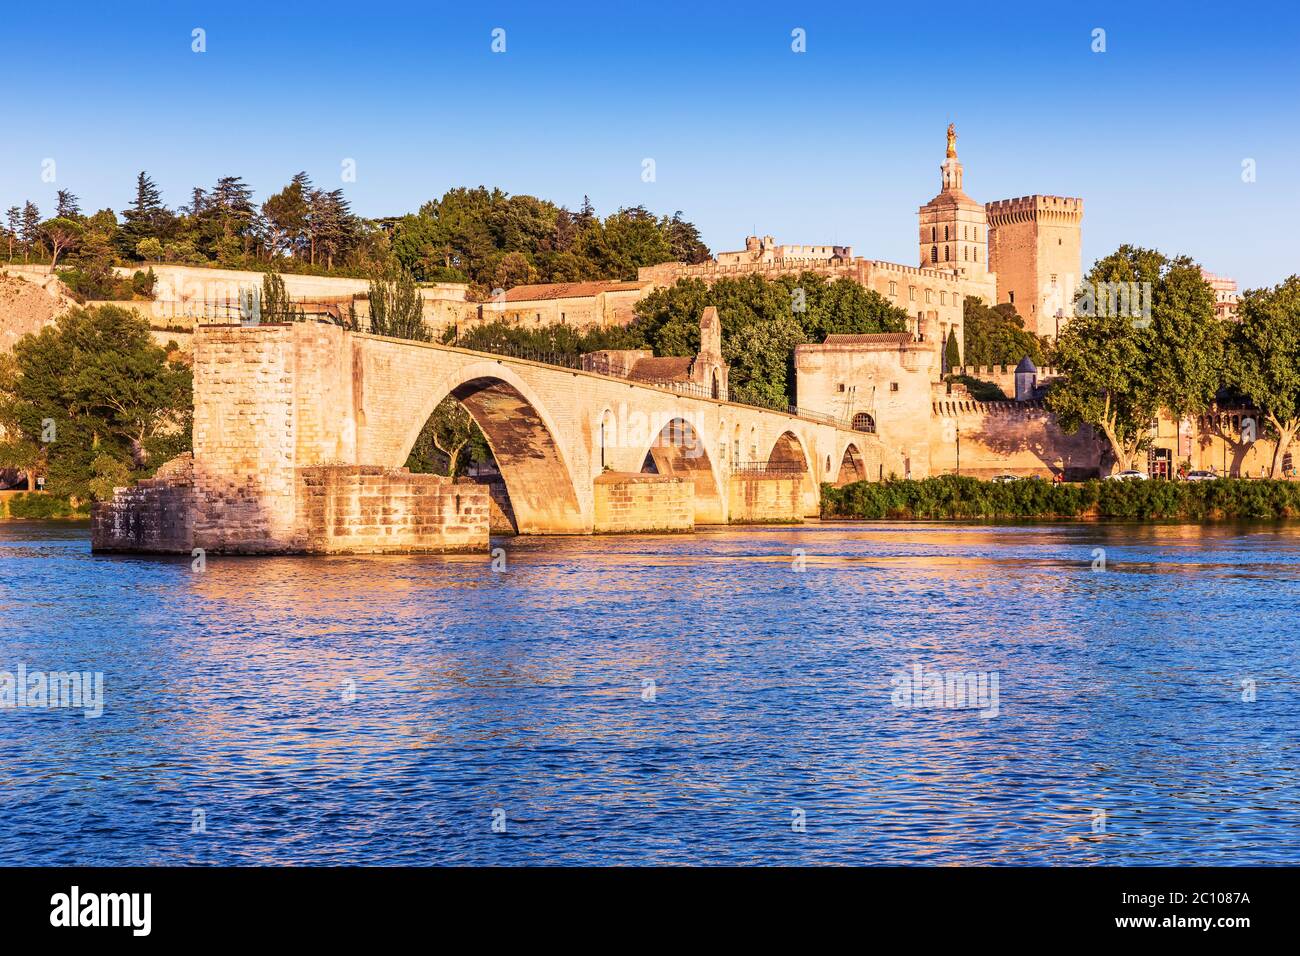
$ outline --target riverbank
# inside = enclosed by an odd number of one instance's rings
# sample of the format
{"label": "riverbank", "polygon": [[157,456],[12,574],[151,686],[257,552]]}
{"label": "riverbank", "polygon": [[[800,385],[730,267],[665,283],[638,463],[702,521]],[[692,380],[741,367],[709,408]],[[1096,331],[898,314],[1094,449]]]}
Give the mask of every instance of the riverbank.
{"label": "riverbank", "polygon": [[88,502],[74,507],[68,498],[55,496],[41,492],[0,492],[0,519],[29,520],[62,519],[85,519],[89,517],[90,507]]}
{"label": "riverbank", "polygon": [[1203,521],[1300,517],[1300,483],[1278,480],[1221,479],[1203,482],[1171,481],[1093,481],[1059,484],[1033,479],[999,483],[966,477],[943,476],[919,480],[897,479],[878,483],[860,482],[837,488],[825,484],[822,491],[822,517],[865,520],[962,519],[970,520],[1106,518]]}

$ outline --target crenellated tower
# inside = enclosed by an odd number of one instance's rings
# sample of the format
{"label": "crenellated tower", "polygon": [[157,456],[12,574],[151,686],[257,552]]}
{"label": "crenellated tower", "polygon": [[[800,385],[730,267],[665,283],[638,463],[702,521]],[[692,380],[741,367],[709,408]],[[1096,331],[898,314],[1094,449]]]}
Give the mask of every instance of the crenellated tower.
{"label": "crenellated tower", "polygon": [[996,273],[997,303],[1012,303],[1028,331],[1055,338],[1067,320],[1077,285],[1081,279],[1081,225],[1084,204],[1081,198],[1043,195],[1030,196],[991,202],[986,208],[989,231],[989,263]]}

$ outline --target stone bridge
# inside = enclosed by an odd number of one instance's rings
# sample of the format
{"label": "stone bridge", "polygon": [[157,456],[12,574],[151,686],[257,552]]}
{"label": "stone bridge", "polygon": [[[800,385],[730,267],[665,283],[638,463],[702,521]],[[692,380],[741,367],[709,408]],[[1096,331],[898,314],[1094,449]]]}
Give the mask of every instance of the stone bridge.
{"label": "stone bridge", "polygon": [[[119,492],[94,512],[93,541],[96,550],[288,552],[455,550],[486,547],[488,514],[502,504],[521,534],[552,534],[688,530],[699,524],[800,520],[819,511],[819,485],[876,477],[881,459],[876,436],[840,428],[827,422],[610,376],[440,345],[376,337],[317,322],[252,326],[200,326],[195,334],[193,459],[168,463],[155,478]],[[435,407],[449,395],[459,401],[483,430],[500,470],[509,501],[494,502],[483,484],[408,473],[402,467]]]}

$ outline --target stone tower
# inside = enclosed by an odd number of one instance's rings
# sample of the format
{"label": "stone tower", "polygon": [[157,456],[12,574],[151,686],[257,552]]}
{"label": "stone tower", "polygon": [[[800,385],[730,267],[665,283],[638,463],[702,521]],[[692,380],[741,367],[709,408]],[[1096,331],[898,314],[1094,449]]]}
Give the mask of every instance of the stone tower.
{"label": "stone tower", "polygon": [[986,256],[987,226],[985,207],[963,192],[963,168],[957,157],[955,128],[949,124],[946,160],[941,167],[941,192],[919,210],[919,263],[924,268],[951,270],[969,278],[978,279],[986,277],[990,267]]}
{"label": "stone tower", "polygon": [[700,321],[700,349],[691,365],[691,379],[698,384],[704,386],[711,397],[726,400],[728,396],[728,367],[722,352],[722,333],[720,319],[716,307],[710,306],[704,309]]}
{"label": "stone tower", "polygon": [[1013,304],[1030,332],[1055,338],[1069,317],[1075,289],[1082,276],[1081,261],[1081,223],[1083,212],[1083,199],[1041,195],[990,202],[986,208],[989,230],[989,265],[996,272],[997,302]]}

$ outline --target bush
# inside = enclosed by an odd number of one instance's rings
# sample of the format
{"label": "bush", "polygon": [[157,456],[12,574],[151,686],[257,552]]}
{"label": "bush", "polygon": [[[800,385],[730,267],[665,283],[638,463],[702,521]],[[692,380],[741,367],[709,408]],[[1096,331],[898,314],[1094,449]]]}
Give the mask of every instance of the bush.
{"label": "bush", "polygon": [[60,518],[83,517],[89,513],[89,505],[81,505],[74,508],[68,498],[38,493],[23,493],[12,496],[8,502],[8,516],[14,519],[37,520],[46,520]]}
{"label": "bush", "polygon": [[1152,520],[1278,519],[1300,516],[1300,484],[1285,481],[1230,479],[1207,482],[1135,481],[1099,481],[1059,484],[1033,479],[999,483],[949,475],[919,480],[892,479],[879,483],[859,482],[839,488],[823,485],[822,516],[826,518],[883,519],[959,519],[974,520],[1095,517]]}

